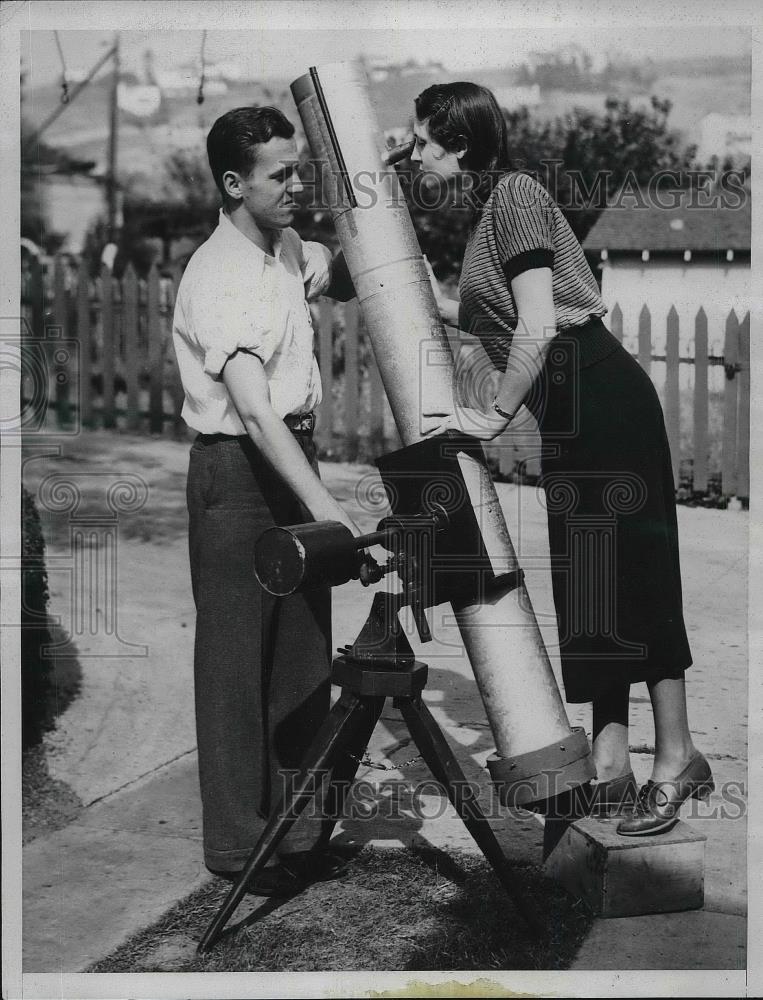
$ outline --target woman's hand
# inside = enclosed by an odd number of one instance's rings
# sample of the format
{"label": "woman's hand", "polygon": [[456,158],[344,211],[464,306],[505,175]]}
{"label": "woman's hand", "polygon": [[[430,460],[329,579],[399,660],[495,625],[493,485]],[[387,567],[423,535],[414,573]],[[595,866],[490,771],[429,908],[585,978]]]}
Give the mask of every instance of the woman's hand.
{"label": "woman's hand", "polygon": [[458,313],[459,305],[458,301],[445,297],[442,292],[438,281],[435,276],[430,263],[425,254],[423,258],[428,274],[432,290],[440,317],[444,323],[453,326],[457,325],[458,321]]}
{"label": "woman's hand", "polygon": [[441,311],[441,304],[444,300],[438,280],[437,280],[430,263],[426,255],[423,255],[423,259],[428,275],[434,298],[439,310]]}
{"label": "woman's hand", "polygon": [[451,430],[468,435],[482,441],[490,441],[505,431],[511,421],[493,412],[489,412],[469,407],[456,406],[454,412],[425,412],[422,416],[422,433],[425,438],[429,438],[441,433]]}

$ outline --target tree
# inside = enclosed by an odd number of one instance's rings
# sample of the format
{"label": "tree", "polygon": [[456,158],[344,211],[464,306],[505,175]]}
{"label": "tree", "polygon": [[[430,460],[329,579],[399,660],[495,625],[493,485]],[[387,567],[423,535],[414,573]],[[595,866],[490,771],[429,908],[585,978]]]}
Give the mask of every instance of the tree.
{"label": "tree", "polygon": [[[160,263],[169,258],[173,241],[185,237],[199,244],[209,236],[215,227],[220,204],[220,199],[203,152],[175,149],[167,155],[157,175],[134,174],[124,180],[123,224],[120,234],[114,270],[120,274],[130,261],[139,273],[146,274],[157,257],[156,242],[161,241]],[[88,235],[85,252],[97,264],[107,240],[106,226],[99,222]]]}
{"label": "tree", "polygon": [[[684,172],[692,167],[695,155],[695,146],[683,147],[678,137],[667,125],[672,102],[652,96],[649,109],[633,108],[628,100],[606,99],[604,115],[577,109],[566,119],[557,119],[550,128],[536,134],[524,114],[525,168],[537,173],[540,180],[547,181],[550,192],[562,209],[578,239],[583,240],[605,207],[627,185],[644,192],[658,171]],[[510,137],[514,136],[520,113],[507,114]],[[545,162],[537,154],[546,146]]]}

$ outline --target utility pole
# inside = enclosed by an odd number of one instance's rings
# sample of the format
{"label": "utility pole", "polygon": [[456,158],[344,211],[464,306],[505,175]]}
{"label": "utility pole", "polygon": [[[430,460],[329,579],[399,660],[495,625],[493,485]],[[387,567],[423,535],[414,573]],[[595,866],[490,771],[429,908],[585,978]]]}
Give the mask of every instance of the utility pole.
{"label": "utility pole", "polygon": [[107,192],[108,218],[108,240],[115,243],[117,235],[117,165],[118,143],[118,92],[120,69],[119,33],[116,32],[114,41],[112,66],[113,70],[110,100],[110,122],[108,156],[108,169],[106,182]]}

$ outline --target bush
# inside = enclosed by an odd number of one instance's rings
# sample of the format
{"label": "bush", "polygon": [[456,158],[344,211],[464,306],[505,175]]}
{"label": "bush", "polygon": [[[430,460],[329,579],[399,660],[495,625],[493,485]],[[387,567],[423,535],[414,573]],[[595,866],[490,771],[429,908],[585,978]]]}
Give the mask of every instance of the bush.
{"label": "bush", "polygon": [[49,597],[45,556],[45,544],[38,512],[32,495],[22,485],[22,547],[21,650],[22,718],[22,747],[26,749],[39,743],[43,733],[52,723],[49,705],[52,665],[50,658],[45,658],[42,653],[43,648],[50,643],[49,623],[47,614]]}

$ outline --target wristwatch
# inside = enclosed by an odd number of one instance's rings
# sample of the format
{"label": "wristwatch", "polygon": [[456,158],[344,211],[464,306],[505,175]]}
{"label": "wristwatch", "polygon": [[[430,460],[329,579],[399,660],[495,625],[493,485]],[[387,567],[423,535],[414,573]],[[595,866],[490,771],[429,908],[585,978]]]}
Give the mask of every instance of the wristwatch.
{"label": "wristwatch", "polygon": [[510,421],[515,417],[516,411],[513,413],[509,413],[503,410],[498,404],[497,395],[493,402],[493,407],[494,411],[498,413],[502,417]]}

